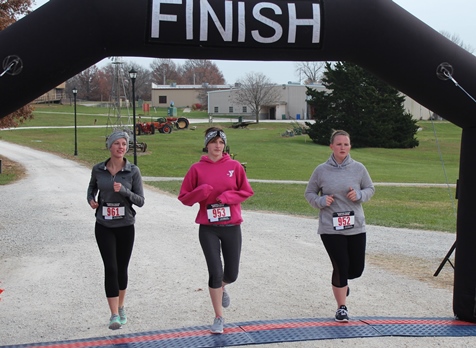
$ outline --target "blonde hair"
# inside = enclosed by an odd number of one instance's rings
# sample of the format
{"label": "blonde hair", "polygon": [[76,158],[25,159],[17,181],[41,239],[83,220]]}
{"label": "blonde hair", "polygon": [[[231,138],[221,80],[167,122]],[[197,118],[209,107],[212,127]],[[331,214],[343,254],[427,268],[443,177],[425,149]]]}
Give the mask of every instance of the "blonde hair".
{"label": "blonde hair", "polygon": [[333,144],[335,137],[340,135],[347,136],[349,139],[350,142],[350,134],[343,130],[334,130],[330,138],[330,144]]}

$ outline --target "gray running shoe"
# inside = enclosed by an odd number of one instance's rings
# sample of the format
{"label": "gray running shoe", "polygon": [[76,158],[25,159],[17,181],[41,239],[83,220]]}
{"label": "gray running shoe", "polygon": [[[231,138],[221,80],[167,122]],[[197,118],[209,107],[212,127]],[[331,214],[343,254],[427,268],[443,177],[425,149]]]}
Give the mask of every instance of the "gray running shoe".
{"label": "gray running shoe", "polygon": [[223,289],[222,306],[224,308],[225,308],[229,307],[230,303],[230,298],[228,294],[225,289],[224,287]]}
{"label": "gray running shoe", "polygon": [[122,307],[120,307],[119,310],[120,321],[121,325],[125,325],[127,322],[127,317],[124,306]]}
{"label": "gray running shoe", "polygon": [[211,333],[215,334],[219,334],[223,333],[223,331],[224,319],[221,317],[216,317],[214,320],[213,324],[210,329]]}
{"label": "gray running shoe", "polygon": [[110,319],[109,328],[109,329],[114,330],[120,329],[122,326],[120,322],[120,318],[119,315],[112,315]]}

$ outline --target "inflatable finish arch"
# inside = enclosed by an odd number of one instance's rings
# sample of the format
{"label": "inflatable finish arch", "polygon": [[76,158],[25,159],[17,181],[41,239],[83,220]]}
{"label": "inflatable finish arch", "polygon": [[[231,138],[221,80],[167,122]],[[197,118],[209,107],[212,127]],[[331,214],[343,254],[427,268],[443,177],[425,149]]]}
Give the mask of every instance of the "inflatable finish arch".
{"label": "inflatable finish arch", "polygon": [[115,56],[141,56],[145,57],[279,61],[350,61],[364,67],[431,110],[462,128],[462,136],[458,198],[457,233],[453,311],[462,320],[476,322],[476,228],[472,219],[476,205],[476,187],[472,181],[476,168],[476,104],[449,80],[445,81],[438,78],[436,73],[440,64],[447,62],[453,67],[452,77],[472,96],[476,96],[476,57],[456,45],[389,0],[182,0],[52,0],[0,33],[0,119],[71,77],[106,57]]}

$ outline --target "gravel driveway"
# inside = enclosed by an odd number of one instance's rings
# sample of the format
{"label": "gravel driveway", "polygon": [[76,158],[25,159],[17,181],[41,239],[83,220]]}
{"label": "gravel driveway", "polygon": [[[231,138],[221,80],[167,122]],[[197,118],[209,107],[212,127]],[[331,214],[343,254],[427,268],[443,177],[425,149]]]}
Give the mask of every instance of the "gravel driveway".
{"label": "gravel driveway", "polygon": [[[145,190],[146,200],[144,207],[138,209],[135,247],[131,261],[129,291],[126,304],[130,319],[123,329],[113,332],[107,329],[109,314],[103,288],[103,267],[94,237],[94,215],[85,198],[91,170],[75,162],[29,148],[0,141],[0,154],[20,163],[27,169],[27,176],[15,184],[0,187],[0,288],[4,289],[0,303],[0,345],[22,344],[97,337],[193,326],[209,325],[213,316],[207,289],[207,275],[205,263],[198,241],[198,227],[194,222],[197,207],[185,207],[174,197],[148,186]],[[333,318],[335,305],[330,286],[331,264],[316,232],[318,222],[313,219],[258,212],[244,211],[243,248],[240,278],[228,288],[233,304],[224,312],[228,323],[256,320],[304,318]],[[452,317],[452,283],[453,271],[450,265],[445,266],[437,278],[433,274],[453,243],[456,236],[446,233],[398,229],[368,226],[368,259],[366,269],[361,278],[350,282],[351,292],[348,302],[351,318],[379,316],[406,317]],[[342,339],[274,344],[261,347],[338,347],[344,344],[356,347],[476,347],[476,337],[440,338],[384,337],[376,338]]]}

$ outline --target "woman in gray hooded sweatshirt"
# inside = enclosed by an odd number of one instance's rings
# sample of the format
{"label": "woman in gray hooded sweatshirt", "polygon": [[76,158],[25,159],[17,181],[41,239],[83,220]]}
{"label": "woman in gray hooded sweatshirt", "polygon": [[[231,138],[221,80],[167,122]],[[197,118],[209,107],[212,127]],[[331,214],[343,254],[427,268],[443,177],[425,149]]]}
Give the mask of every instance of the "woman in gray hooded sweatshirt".
{"label": "woman in gray hooded sweatshirt", "polygon": [[351,147],[349,134],[341,129],[333,132],[330,141],[330,147],[333,152],[327,161],[317,166],[311,176],[305,192],[305,198],[312,207],[319,209],[319,219],[318,232],[329,256],[333,267],[332,280],[331,280],[333,292],[337,305],[335,320],[339,322],[348,322],[349,318],[346,299],[349,293],[348,280],[360,277],[363,272],[365,263],[366,234],[365,219],[362,203],[370,200],[375,191],[373,184],[368,172],[363,164],[353,160],[349,154]]}
{"label": "woman in gray hooded sweatshirt", "polygon": [[110,152],[110,158],[103,162],[96,164],[92,169],[91,176],[87,192],[87,200],[92,209],[95,209],[96,220],[95,227],[96,240],[103,260],[105,271],[105,291],[111,314],[108,327],[113,330],[121,328],[127,321],[124,304],[128,279],[128,267],[133,247],[135,235],[135,212],[133,205],[142,207],[144,203],[144,195],[141,174],[139,168],[130,162],[124,157],[129,147],[129,134],[120,130],[111,134],[107,139],[107,146]]}

